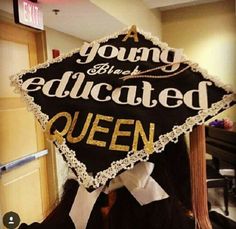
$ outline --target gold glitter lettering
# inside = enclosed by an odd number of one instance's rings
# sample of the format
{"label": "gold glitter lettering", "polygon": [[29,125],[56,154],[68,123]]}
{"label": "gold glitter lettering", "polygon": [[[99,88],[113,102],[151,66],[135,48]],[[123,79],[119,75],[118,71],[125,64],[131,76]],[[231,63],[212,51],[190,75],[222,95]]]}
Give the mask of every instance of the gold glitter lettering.
{"label": "gold glitter lettering", "polygon": [[137,29],[135,25],[133,25],[129,30],[127,34],[123,39],[122,41],[124,42],[129,38],[134,38],[134,41],[137,42],[139,41],[138,36]]}
{"label": "gold glitter lettering", "polygon": [[129,131],[120,131],[120,126],[123,124],[128,125],[132,125],[134,124],[134,120],[130,119],[118,119],[116,122],[115,128],[113,133],[112,138],[109,149],[112,150],[124,151],[128,152],[129,150],[129,146],[125,145],[116,144],[116,143],[118,136],[131,136],[131,132]]}
{"label": "gold glitter lettering", "polygon": [[86,134],[92,119],[93,115],[92,113],[88,113],[86,120],[83,126],[83,128],[81,132],[77,137],[73,137],[72,134],[73,131],[75,127],[76,123],[78,119],[79,112],[77,111],[74,116],[73,119],[72,123],[68,132],[67,137],[68,142],[72,143],[76,143],[79,142],[83,139]]}
{"label": "gold glitter lettering", "polygon": [[147,153],[149,153],[153,152],[154,148],[153,141],[154,143],[154,135],[155,125],[154,123],[150,123],[149,134],[149,140],[148,140],[143,128],[142,123],[138,120],[136,120],[135,125],[134,137],[133,142],[132,149],[135,151],[137,151],[138,142],[139,138],[139,134],[140,135],[144,143],[144,148]]}
{"label": "gold glitter lettering", "polygon": [[99,126],[99,121],[102,120],[110,122],[114,121],[112,116],[106,116],[98,114],[97,114],[92,126],[92,128],[90,132],[86,143],[88,144],[95,145],[100,147],[104,147],[106,146],[106,142],[104,141],[95,140],[94,137],[95,133],[98,132],[107,133],[109,132],[109,128],[107,128]]}
{"label": "gold glitter lettering", "polygon": [[[68,131],[70,127],[72,120],[72,119],[71,115],[67,112],[61,112],[59,113],[58,113],[49,120],[46,126],[46,130],[45,131],[47,136],[49,140],[55,141],[55,140],[60,144],[62,144],[63,140],[63,138],[62,138]],[[66,124],[63,130],[60,132],[57,130],[54,131],[52,135],[51,132],[51,128],[53,124],[57,119],[62,118],[60,117],[65,117],[66,119]]]}

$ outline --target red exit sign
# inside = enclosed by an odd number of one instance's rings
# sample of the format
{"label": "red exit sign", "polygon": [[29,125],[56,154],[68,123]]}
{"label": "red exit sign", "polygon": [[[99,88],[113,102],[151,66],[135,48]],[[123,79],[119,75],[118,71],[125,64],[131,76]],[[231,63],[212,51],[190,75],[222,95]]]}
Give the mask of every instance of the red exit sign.
{"label": "red exit sign", "polygon": [[28,0],[15,0],[13,1],[14,7],[14,14],[15,22],[21,24],[34,28],[38,29],[43,30],[43,14],[38,3],[35,3]]}

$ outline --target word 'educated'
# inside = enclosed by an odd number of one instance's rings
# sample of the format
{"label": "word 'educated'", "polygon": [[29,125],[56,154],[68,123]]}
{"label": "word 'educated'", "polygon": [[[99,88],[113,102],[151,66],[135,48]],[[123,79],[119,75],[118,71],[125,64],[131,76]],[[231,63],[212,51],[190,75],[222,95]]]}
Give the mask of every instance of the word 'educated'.
{"label": "word 'educated'", "polygon": [[[176,108],[184,104],[188,107],[195,110],[206,109],[208,108],[208,99],[207,86],[211,86],[213,82],[207,81],[203,81],[199,82],[198,87],[183,93],[178,88],[166,88],[160,91],[155,90],[149,81],[142,81],[142,86],[134,85],[124,85],[120,87],[115,87],[106,82],[96,83],[92,81],[85,81],[85,74],[80,72],[75,73],[71,71],[66,71],[63,75],[61,79],[52,79],[47,81],[41,77],[33,77],[23,82],[22,89],[28,92],[35,92],[41,90],[43,94],[49,97],[55,97],[59,99],[69,97],[72,99],[80,99],[87,100],[91,99],[102,103],[112,101],[117,104],[122,105],[127,105],[136,106],[141,105],[147,108],[153,108],[157,106],[158,102],[163,106],[167,108]],[[71,90],[68,90],[69,86]]]}

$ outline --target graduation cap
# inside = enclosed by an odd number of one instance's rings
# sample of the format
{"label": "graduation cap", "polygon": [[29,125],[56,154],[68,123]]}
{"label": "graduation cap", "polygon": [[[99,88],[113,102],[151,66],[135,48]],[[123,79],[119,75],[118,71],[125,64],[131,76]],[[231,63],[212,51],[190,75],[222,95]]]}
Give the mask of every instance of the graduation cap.
{"label": "graduation cap", "polygon": [[190,132],[194,126],[202,124],[209,118],[232,105],[235,101],[235,92],[228,86],[221,83],[185,56],[182,50],[171,48],[157,38],[133,26],[118,33],[90,43],[84,43],[81,48],[25,71],[11,77],[12,84],[25,100],[28,106],[40,123],[49,140],[53,141],[67,163],[77,177],[80,184],[86,188],[92,190],[104,185],[123,171],[131,169],[137,163],[141,161],[148,161],[152,154],[163,152],[168,142],[177,142],[180,135]]}

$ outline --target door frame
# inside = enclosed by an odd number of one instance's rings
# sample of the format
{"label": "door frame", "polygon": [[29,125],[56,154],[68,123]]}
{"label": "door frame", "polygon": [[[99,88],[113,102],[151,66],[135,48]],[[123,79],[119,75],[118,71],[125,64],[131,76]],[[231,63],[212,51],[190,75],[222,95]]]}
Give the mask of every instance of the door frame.
{"label": "door frame", "polygon": [[[37,146],[38,150],[44,149],[48,149],[48,154],[42,162],[42,166],[45,166],[47,174],[48,191],[47,196],[48,194],[48,204],[47,208],[44,208],[45,215],[43,216],[45,217],[55,208],[59,201],[58,183],[57,178],[56,155],[55,148],[53,144],[46,140],[46,138],[41,129],[40,124],[36,121],[35,126],[36,124],[37,142]],[[22,29],[26,31],[30,31],[35,34],[37,55],[36,56],[37,60],[37,64],[45,62],[47,59],[47,54],[46,35],[45,31],[41,31],[17,24],[15,24],[13,15],[2,10],[0,10],[0,21],[13,27]],[[19,99],[16,99],[16,103],[18,103]]]}

